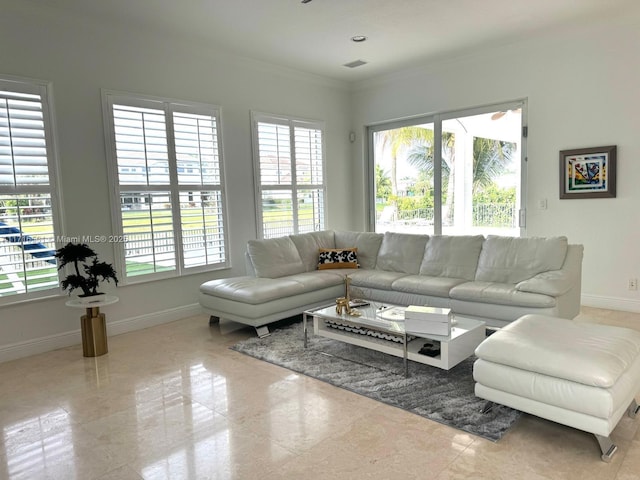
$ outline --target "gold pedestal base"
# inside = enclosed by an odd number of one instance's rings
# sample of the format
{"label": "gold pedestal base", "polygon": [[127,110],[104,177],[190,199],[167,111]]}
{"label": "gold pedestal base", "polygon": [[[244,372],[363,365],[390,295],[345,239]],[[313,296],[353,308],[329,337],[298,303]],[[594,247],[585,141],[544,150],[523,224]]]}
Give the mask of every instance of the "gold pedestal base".
{"label": "gold pedestal base", "polygon": [[105,314],[99,312],[99,307],[86,308],[86,315],[81,316],[81,330],[82,336],[83,356],[88,357],[94,357],[103,355],[108,353],[106,326],[106,319]]}

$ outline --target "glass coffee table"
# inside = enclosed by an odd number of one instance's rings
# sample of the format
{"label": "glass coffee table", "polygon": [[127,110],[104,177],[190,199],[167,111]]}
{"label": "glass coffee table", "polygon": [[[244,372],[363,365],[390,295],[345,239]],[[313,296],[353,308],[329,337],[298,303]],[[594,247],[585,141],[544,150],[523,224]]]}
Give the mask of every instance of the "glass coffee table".
{"label": "glass coffee table", "polygon": [[[486,337],[485,322],[465,317],[455,316],[451,326],[450,335],[445,336],[406,331],[404,324],[404,307],[386,304],[382,309],[373,303],[356,308],[360,316],[353,316],[346,313],[337,313],[335,304],[303,312],[304,347],[307,348],[308,332],[308,321],[312,317],[314,334],[386,353],[403,358],[405,376],[408,376],[408,360],[410,360],[448,370],[473,355],[476,348]],[[439,347],[439,352],[435,356],[433,351],[428,354],[424,353],[426,343]]]}

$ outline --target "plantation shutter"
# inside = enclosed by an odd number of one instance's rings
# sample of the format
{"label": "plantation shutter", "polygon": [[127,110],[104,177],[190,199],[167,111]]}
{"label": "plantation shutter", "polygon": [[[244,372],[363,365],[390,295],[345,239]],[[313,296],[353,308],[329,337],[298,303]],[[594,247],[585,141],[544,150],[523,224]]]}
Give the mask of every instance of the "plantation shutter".
{"label": "plantation shutter", "polygon": [[[294,226],[295,221],[293,208],[292,171],[290,131],[289,126],[263,122],[258,122],[258,137],[260,184],[262,189],[261,194],[263,226],[264,238],[276,237],[295,233]],[[283,188],[275,189],[271,186],[278,186]]]}
{"label": "plantation shutter", "polygon": [[40,95],[0,91],[0,184],[17,186],[28,185],[49,185],[48,165],[42,102]]}
{"label": "plantation shutter", "polygon": [[315,128],[310,128],[295,126],[294,131],[295,144],[296,176],[298,188],[297,195],[297,203],[299,207],[298,222],[298,233],[324,230],[324,168],[323,153],[322,130]]}
{"label": "plantation shutter", "polygon": [[55,236],[53,204],[54,185],[51,180],[53,167],[53,155],[47,140],[49,134],[47,100],[47,88],[43,85],[37,85],[27,82],[0,80],[0,303],[5,303],[8,297],[18,294],[25,294],[58,288],[58,277],[55,259]]}
{"label": "plantation shutter", "polygon": [[255,165],[259,191],[257,197],[260,203],[257,208],[261,226],[262,238],[269,238],[324,229],[324,210],[325,198],[323,125],[318,122],[311,122],[260,114],[254,114],[253,128]]}
{"label": "plantation shutter", "polygon": [[105,99],[111,114],[115,171],[110,175],[117,185],[120,224],[114,227],[123,234],[122,262],[128,279],[145,275],[166,276],[180,274],[190,269],[208,269],[226,266],[228,262],[224,204],[223,173],[218,133],[219,123],[217,110],[213,107],[151,99],[144,99],[106,94]]}
{"label": "plantation shutter", "polygon": [[169,161],[165,114],[164,109],[145,106],[122,104],[113,104],[113,118],[121,219],[123,238],[125,242],[125,271],[127,277],[174,270],[176,266],[175,246],[169,172]]}
{"label": "plantation shutter", "polygon": [[214,115],[179,111],[173,111],[173,127],[177,166],[178,185],[180,193],[180,212],[183,254],[185,268],[224,263],[226,258],[224,218],[222,195],[222,180],[217,121]]}

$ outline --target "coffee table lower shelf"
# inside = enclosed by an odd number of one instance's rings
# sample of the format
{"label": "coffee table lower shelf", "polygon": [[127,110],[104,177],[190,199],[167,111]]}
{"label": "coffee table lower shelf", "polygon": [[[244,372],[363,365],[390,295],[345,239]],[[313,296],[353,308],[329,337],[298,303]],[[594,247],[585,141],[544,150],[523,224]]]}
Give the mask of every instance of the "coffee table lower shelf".
{"label": "coffee table lower shelf", "polygon": [[[486,337],[485,322],[458,317],[450,336],[423,335],[407,342],[407,359],[413,361],[443,369],[449,370],[467,358],[473,355],[476,348]],[[370,349],[403,358],[404,354],[402,341],[398,342],[376,338],[361,334],[349,332],[327,326],[323,318],[313,315],[313,324],[314,334]],[[440,343],[440,355],[434,357],[418,353],[427,341]]]}

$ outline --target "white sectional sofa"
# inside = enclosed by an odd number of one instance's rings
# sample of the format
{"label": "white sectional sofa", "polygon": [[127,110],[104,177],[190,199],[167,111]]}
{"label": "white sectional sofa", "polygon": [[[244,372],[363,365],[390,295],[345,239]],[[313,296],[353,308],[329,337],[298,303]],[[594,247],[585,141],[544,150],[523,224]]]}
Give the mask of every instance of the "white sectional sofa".
{"label": "white sectional sofa", "polygon": [[[344,279],[347,274],[351,277],[352,298],[359,297],[387,303],[450,307],[455,314],[483,320],[489,325],[499,327],[530,313],[571,319],[579,313],[583,245],[569,245],[566,237],[528,238],[489,236],[435,236],[394,233],[349,232],[328,230],[272,239],[248,241],[247,250],[247,275],[208,281],[200,286],[200,304],[213,321],[225,318],[256,327],[259,334],[268,334],[268,323],[298,314],[307,309],[327,304],[344,295]],[[330,269],[318,269],[319,249],[350,249],[356,248],[358,268],[340,268],[342,264],[333,264]]]}

